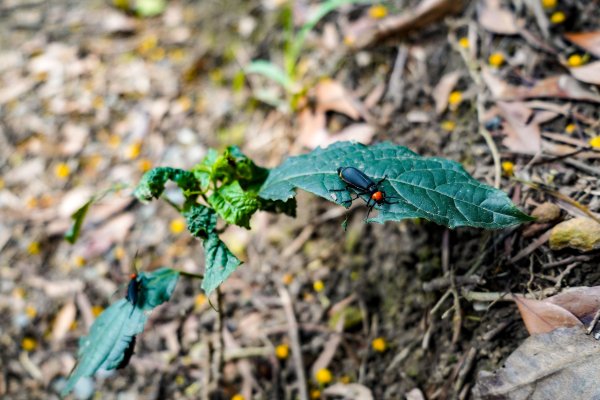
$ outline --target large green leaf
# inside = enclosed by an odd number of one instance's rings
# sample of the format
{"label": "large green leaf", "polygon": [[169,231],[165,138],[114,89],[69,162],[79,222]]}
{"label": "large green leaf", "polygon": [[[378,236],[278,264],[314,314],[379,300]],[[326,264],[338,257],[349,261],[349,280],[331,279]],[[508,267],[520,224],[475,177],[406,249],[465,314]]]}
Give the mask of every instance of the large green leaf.
{"label": "large green leaf", "polygon": [[64,237],[70,244],[74,244],[77,240],[79,236],[83,222],[91,205],[95,202],[96,198],[92,196],[87,202],[71,215],[71,218],[73,221],[72,225],[69,230],[65,233]]}
{"label": "large green leaf", "polygon": [[188,229],[192,235],[203,240],[203,246],[205,254],[205,260],[206,268],[204,278],[202,284],[202,288],[209,294],[215,289],[230,275],[234,272],[241,263],[239,259],[232,254],[225,244],[220,240],[216,231],[216,212],[212,209],[199,204],[193,204],[183,214],[187,221]]}
{"label": "large green leaf", "polygon": [[219,187],[216,191],[212,193],[208,200],[210,204],[226,222],[244,227],[249,229],[250,217],[255,213],[258,208],[258,202],[257,197],[254,193],[244,191],[237,180],[230,184]]}
{"label": "large green leaf", "polygon": [[180,169],[168,167],[157,167],[145,173],[139,183],[134,193],[137,198],[142,201],[148,201],[154,198],[157,199],[161,196],[165,188],[165,185],[168,180],[174,181],[184,192],[197,191],[200,189],[198,181],[194,178],[194,173]]}
{"label": "large green leaf", "polygon": [[350,190],[336,191],[347,187],[337,174],[338,167],[356,167],[376,182],[385,178],[379,187],[393,204],[383,204],[374,206],[380,213],[370,221],[382,223],[389,220],[397,221],[408,218],[424,218],[449,227],[466,226],[489,228],[501,228],[532,220],[529,216],[520,211],[503,192],[479,182],[470,176],[459,163],[439,157],[422,157],[404,147],[385,142],[370,146],[352,142],[338,142],[324,149],[319,148],[308,154],[289,158],[278,167],[272,170],[259,193],[260,197],[273,200],[287,200],[295,195],[295,188],[300,188],[349,208]]}
{"label": "large green leaf", "polygon": [[206,269],[202,284],[202,288],[209,294],[214,290],[232,274],[242,262],[232,254],[225,244],[221,241],[216,233],[212,233],[207,239],[203,241],[203,246],[205,251]]}
{"label": "large green leaf", "polygon": [[175,288],[180,272],[167,268],[162,268],[149,273],[140,272],[137,279],[139,283],[137,300],[135,306],[126,299],[121,299],[109,307],[99,316],[91,327],[89,335],[80,339],[80,346],[78,354],[79,359],[75,368],[72,372],[62,393],[63,397],[69,393],[81,377],[90,376],[100,369],[111,370],[120,367],[128,351],[132,350],[130,346],[136,335],[142,332],[148,316],[144,311],[149,311],[169,300]]}

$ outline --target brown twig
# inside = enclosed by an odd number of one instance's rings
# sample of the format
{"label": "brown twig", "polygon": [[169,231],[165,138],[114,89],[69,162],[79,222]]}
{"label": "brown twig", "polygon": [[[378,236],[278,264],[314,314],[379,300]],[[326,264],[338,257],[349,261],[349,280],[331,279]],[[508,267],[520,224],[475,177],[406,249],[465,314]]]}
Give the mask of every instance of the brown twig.
{"label": "brown twig", "polygon": [[294,312],[291,298],[287,289],[280,285],[278,291],[281,298],[284,310],[288,323],[288,335],[289,335],[295,369],[298,382],[299,396],[300,400],[307,400],[309,399],[306,379],[300,344],[300,340],[298,330],[298,324]]}

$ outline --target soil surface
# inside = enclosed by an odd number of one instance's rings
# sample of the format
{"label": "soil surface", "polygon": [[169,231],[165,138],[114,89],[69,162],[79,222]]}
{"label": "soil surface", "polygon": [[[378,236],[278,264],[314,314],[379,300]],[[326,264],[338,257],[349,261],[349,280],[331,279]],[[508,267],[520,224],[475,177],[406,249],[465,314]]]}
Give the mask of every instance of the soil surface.
{"label": "soil surface", "polygon": [[[300,95],[293,97],[264,76],[243,74],[243,67],[260,58],[282,65],[284,38],[284,1],[169,1],[161,15],[144,19],[107,1],[1,1],[0,9],[0,397],[8,399],[51,399],[58,395],[76,361],[78,341],[101,310],[124,295],[134,265],[148,271],[164,266],[201,274],[204,268],[202,244],[186,233],[181,217],[166,202],[138,203],[130,194],[144,172],[157,165],[190,169],[210,149],[235,144],[260,165],[273,168],[285,158],[337,140],[392,141],[425,156],[439,156],[461,162],[476,179],[505,191],[528,214],[545,201],[559,205],[558,218],[495,231],[467,228],[451,230],[424,220],[365,225],[366,208],[357,201],[349,211],[306,193],[299,193],[297,218],[260,213],[253,217],[250,230],[230,226],[221,237],[244,263],[222,287],[222,316],[215,311],[220,299],[205,297],[197,280],[182,277],[171,300],[153,312],[128,367],[83,380],[72,395],[76,398],[162,399],[205,398],[301,399],[300,360],[309,398],[412,399],[471,398],[480,371],[495,371],[529,334],[509,293],[531,294],[539,299],[573,286],[597,286],[599,252],[549,248],[547,233],[561,220],[600,213],[599,152],[589,142],[598,135],[598,87],[588,82],[577,83],[587,94],[583,100],[568,89],[511,99],[518,107],[506,112],[493,92],[504,83],[529,90],[543,78],[570,74],[568,59],[573,53],[595,58],[566,40],[563,33],[597,30],[600,12],[597,2],[566,2],[558,6],[567,20],[543,30],[533,11],[503,4],[509,14],[518,17],[525,33],[504,35],[490,29],[476,9],[492,1],[450,6],[439,0],[438,17],[416,24],[362,47],[360,26],[417,9],[421,1],[390,1],[382,11],[364,4],[343,6],[326,16],[308,35],[297,66]],[[72,246],[62,238],[71,224],[70,215],[92,195],[110,191],[90,209],[79,241]],[[317,2],[292,2],[296,27],[307,21]],[[326,106],[314,87],[326,81],[344,90]],[[328,394],[334,384],[368,391],[361,396]],[[318,382],[314,373],[324,367],[332,373],[331,382]],[[279,100],[275,107],[259,100],[262,91]],[[505,59],[497,66],[490,65],[490,56],[499,51]],[[288,345],[290,355],[277,358],[275,348]],[[383,337],[386,350],[378,352],[372,342]],[[538,115],[553,108],[561,109],[551,118]],[[510,116],[523,119],[527,120],[510,127]],[[557,10],[541,10],[546,21]],[[501,84],[484,79],[488,70]],[[169,186],[168,194],[177,200],[178,190]],[[537,98],[538,105],[524,105]]]}

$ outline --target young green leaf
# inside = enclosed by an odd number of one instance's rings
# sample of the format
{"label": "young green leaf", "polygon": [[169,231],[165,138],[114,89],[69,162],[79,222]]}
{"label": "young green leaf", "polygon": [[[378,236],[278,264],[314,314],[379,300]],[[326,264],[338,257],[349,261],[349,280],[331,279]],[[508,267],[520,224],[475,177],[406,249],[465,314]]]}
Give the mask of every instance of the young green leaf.
{"label": "young green leaf", "polygon": [[532,220],[529,216],[520,211],[503,192],[477,181],[468,174],[459,163],[438,157],[422,157],[404,147],[387,142],[369,146],[351,142],[338,142],[324,149],[319,148],[308,154],[289,158],[278,167],[272,170],[259,193],[260,197],[273,200],[285,200],[295,196],[295,188],[300,188],[348,207],[352,192],[338,176],[337,168],[350,166],[361,170],[375,182],[382,181],[379,187],[391,201],[374,206],[380,213],[369,221],[382,223],[389,220],[397,221],[408,218],[424,218],[449,227],[466,226],[489,228],[501,228]]}
{"label": "young green leaf", "polygon": [[244,70],[246,74],[257,74],[262,75],[269,79],[270,79],[282,86],[285,90],[292,93],[295,89],[296,84],[280,67],[266,60],[255,60],[248,65]]}
{"label": "young green leaf", "polygon": [[226,222],[244,227],[249,229],[250,217],[255,213],[258,208],[258,201],[256,195],[251,192],[247,192],[243,190],[238,181],[235,181],[227,185],[220,186],[208,199],[209,203]]}
{"label": "young green leaf", "polygon": [[183,213],[188,225],[188,229],[194,237],[202,238],[205,255],[206,270],[202,284],[202,289],[209,294],[215,289],[230,275],[234,272],[241,263],[239,259],[236,258],[219,238],[215,230],[217,214],[214,210],[199,204],[195,204]]}
{"label": "young green leaf", "polygon": [[135,197],[142,201],[148,201],[154,198],[158,199],[162,194],[165,188],[165,185],[168,180],[174,181],[184,192],[191,191],[196,191],[200,190],[198,182],[195,178],[193,173],[180,169],[168,167],[157,167],[145,173],[139,183],[134,193]]}
{"label": "young green leaf", "polygon": [[209,295],[214,290],[232,274],[242,262],[232,254],[225,244],[221,241],[216,233],[211,233],[207,239],[203,241],[203,246],[205,250],[206,269],[201,288]]}
{"label": "young green leaf", "polygon": [[61,395],[64,396],[70,392],[81,377],[92,375],[100,369],[111,370],[121,366],[125,357],[131,352],[131,344],[137,334],[142,332],[149,316],[143,311],[148,311],[169,300],[173,292],[179,277],[179,272],[165,267],[149,273],[141,272],[138,277],[140,281],[137,303],[134,305],[126,299],[121,299],[109,307],[99,316],[91,327],[89,335],[81,338],[77,365],[70,375]]}
{"label": "young green leaf", "polygon": [[219,155],[217,151],[211,148],[207,153],[203,160],[192,169],[192,172],[200,184],[200,187],[203,192],[207,191],[211,182],[213,179],[213,167],[217,160]]}
{"label": "young green leaf", "polygon": [[69,230],[65,233],[64,237],[70,244],[74,244],[78,239],[83,222],[91,204],[93,204],[96,199],[92,197],[81,207],[70,216],[73,221],[73,223]]}

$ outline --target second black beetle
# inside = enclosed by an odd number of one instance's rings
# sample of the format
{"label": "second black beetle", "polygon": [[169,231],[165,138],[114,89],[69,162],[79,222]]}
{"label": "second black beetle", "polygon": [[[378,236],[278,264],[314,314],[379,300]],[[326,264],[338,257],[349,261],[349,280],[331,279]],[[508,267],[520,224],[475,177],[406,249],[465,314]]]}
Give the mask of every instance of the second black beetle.
{"label": "second black beetle", "polygon": [[[389,200],[398,197],[392,196],[387,196],[384,191],[381,190],[379,186],[388,176],[384,176],[381,180],[375,182],[363,172],[354,167],[340,167],[337,171],[339,177],[347,186],[356,192],[356,197],[351,198],[350,202],[355,201],[359,196],[367,195],[369,198],[366,203],[369,208],[365,219],[368,219],[370,213],[375,205],[388,204],[395,204],[398,202],[389,202]],[[335,189],[334,192],[348,190],[346,189]]]}

